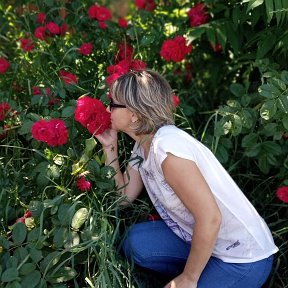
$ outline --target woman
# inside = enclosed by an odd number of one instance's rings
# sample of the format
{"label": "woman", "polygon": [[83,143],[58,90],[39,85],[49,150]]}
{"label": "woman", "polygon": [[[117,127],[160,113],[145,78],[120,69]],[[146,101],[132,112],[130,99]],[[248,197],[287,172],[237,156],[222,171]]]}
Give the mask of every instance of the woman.
{"label": "woman", "polygon": [[[269,275],[272,268],[273,256],[278,250],[274,243],[270,232],[266,224],[210,150],[190,135],[174,126],[173,116],[174,108],[171,88],[166,80],[158,73],[150,70],[131,72],[120,77],[111,85],[110,92],[112,97],[109,109],[111,116],[111,128],[97,137],[107,155],[107,164],[113,167],[117,173],[115,177],[116,184],[129,201],[133,201],[141,193],[144,184],[154,206],[163,220],[140,223],[133,226],[128,234],[123,246],[125,255],[139,265],[175,277],[164,287],[191,288],[224,287],[245,288],[261,287]],[[125,173],[121,172],[118,161],[117,131],[122,131],[136,141],[133,152]]]}

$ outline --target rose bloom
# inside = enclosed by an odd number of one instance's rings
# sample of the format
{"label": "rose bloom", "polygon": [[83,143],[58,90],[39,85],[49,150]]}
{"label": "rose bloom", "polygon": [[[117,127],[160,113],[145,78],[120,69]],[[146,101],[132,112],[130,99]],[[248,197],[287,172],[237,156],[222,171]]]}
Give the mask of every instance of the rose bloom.
{"label": "rose bloom", "polygon": [[131,66],[132,70],[137,70],[135,71],[146,69],[147,65],[144,61],[136,59],[132,61]]}
{"label": "rose bloom", "polygon": [[116,55],[115,59],[119,61],[126,59],[131,59],[134,52],[134,50],[132,46],[124,42],[120,42],[118,46],[118,51]]}
{"label": "rose bloom", "polygon": [[96,18],[99,22],[103,22],[111,19],[111,11],[105,7],[103,6],[98,6],[98,9],[96,11],[96,15],[95,13]]}
{"label": "rose bloom", "polygon": [[288,203],[288,186],[281,186],[283,187],[279,187],[276,192],[276,195],[282,202],[287,203]]}
{"label": "rose bloom", "polygon": [[46,27],[42,26],[38,27],[37,27],[34,32],[34,36],[39,39],[41,40],[45,40],[45,35],[46,37],[45,30],[46,32]]}
{"label": "rose bloom", "polygon": [[212,48],[215,53],[218,53],[222,51],[222,47],[221,44],[217,43],[215,44],[211,42],[210,44]]}
{"label": "rose bloom", "polygon": [[190,9],[187,13],[188,16],[190,21],[190,25],[191,27],[195,27],[199,26],[208,22],[209,17],[203,4],[202,3],[198,3],[198,4]]}
{"label": "rose bloom", "polygon": [[108,28],[107,24],[103,21],[100,21],[98,22],[99,28],[103,29],[107,29]]}
{"label": "rose bloom", "polygon": [[93,49],[93,44],[91,43],[84,43],[80,46],[79,51],[82,55],[86,56],[92,53]]}
{"label": "rose bloom", "polygon": [[126,59],[120,61],[116,64],[115,65],[111,65],[107,68],[107,72],[111,75],[107,77],[106,82],[108,86],[109,86],[122,75],[127,73],[131,70],[142,70],[146,68],[147,66],[147,64],[141,60],[136,59],[131,61],[131,60]]}
{"label": "rose bloom", "polygon": [[20,46],[24,51],[28,51],[28,52],[33,50],[35,46],[35,45],[31,39],[29,39],[21,38],[20,41]]}
{"label": "rose bloom", "polygon": [[52,21],[50,21],[50,22],[46,24],[46,27],[48,31],[52,34],[60,34],[60,29],[59,25]]}
{"label": "rose bloom", "polygon": [[178,96],[176,95],[174,95],[172,96],[175,107],[178,107],[180,104],[180,100]]}
{"label": "rose bloom", "polygon": [[65,82],[65,84],[69,85],[76,84],[78,83],[78,79],[77,79],[76,75],[73,74],[65,71],[64,70],[60,70],[59,75],[61,79]]}
{"label": "rose bloom", "polygon": [[40,12],[37,17],[37,23],[39,24],[43,24],[45,22],[46,18],[46,14],[42,12]]}
{"label": "rose bloom", "polygon": [[156,5],[154,1],[155,0],[135,0],[135,4],[138,9],[145,10],[151,12],[156,9]]}
{"label": "rose bloom", "polygon": [[6,102],[2,102],[1,104],[0,102],[0,121],[4,121],[5,117],[11,109],[11,108],[10,104]]}
{"label": "rose bloom", "polygon": [[165,41],[164,42],[161,48],[160,54],[166,61],[181,62],[186,56],[188,54],[192,51],[192,44],[186,46],[186,39],[182,36],[177,36],[173,39],[169,39]]}
{"label": "rose bloom", "polygon": [[87,191],[91,189],[91,183],[89,181],[88,182],[84,176],[79,177],[76,181],[76,184],[77,188],[81,191]]}
{"label": "rose bloom", "polygon": [[34,123],[31,130],[33,138],[39,141],[47,143],[50,146],[58,146],[66,144],[68,139],[68,131],[67,129],[64,121],[60,119],[52,119],[50,120],[40,120]]}
{"label": "rose bloom", "polygon": [[44,89],[42,87],[34,86],[32,87],[33,93],[33,95],[37,95],[44,96],[42,95],[50,96],[51,94],[51,89],[49,87],[45,88],[45,92],[43,93],[44,92],[40,89]]}
{"label": "rose bloom", "polygon": [[68,29],[68,25],[65,23],[63,23],[60,27],[60,36],[64,36],[66,33]]}
{"label": "rose bloom", "polygon": [[122,17],[123,18],[119,18],[118,23],[119,26],[123,28],[127,28],[128,27],[128,23],[126,19]]}
{"label": "rose bloom", "polygon": [[9,61],[7,61],[4,57],[0,57],[0,74],[5,74],[8,69],[9,69],[10,65]]}
{"label": "rose bloom", "polygon": [[77,102],[74,116],[75,120],[79,122],[83,127],[87,128],[90,133],[95,135],[101,134],[110,127],[111,121],[110,117],[110,113],[106,111],[106,108],[100,100],[92,98],[88,96],[83,96],[78,99]]}
{"label": "rose bloom", "polygon": [[99,5],[93,4],[95,5],[91,5],[88,10],[88,17],[91,19],[96,19],[97,12],[99,8]]}

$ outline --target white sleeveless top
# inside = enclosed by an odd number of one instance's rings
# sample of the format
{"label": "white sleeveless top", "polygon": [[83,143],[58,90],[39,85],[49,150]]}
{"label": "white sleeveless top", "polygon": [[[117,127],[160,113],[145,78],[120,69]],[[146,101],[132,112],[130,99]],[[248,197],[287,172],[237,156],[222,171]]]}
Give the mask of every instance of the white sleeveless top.
{"label": "white sleeveless top", "polygon": [[212,255],[226,262],[239,263],[245,263],[257,261],[265,258],[277,252],[278,248],[275,245],[270,231],[267,225],[228,173],[209,149],[196,139],[184,131],[172,125],[167,125],[159,129],[154,136],[148,156],[146,160],[144,158],[144,152],[141,146],[136,142],[129,164],[135,169],[139,170],[141,176],[145,187],[153,204],[161,217],[172,230],[176,234],[186,242],[190,242],[192,238],[194,223],[194,219],[191,213],[184,205],[165,180],[161,166],[161,164],[167,156],[168,152],[176,156],[193,161],[198,167],[209,186],[216,200],[222,215],[222,221],[218,237]]}

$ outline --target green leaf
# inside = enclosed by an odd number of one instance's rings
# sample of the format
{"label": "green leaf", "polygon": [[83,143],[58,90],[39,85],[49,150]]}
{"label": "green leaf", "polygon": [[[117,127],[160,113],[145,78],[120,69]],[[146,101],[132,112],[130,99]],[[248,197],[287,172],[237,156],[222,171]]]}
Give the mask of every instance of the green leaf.
{"label": "green leaf", "polygon": [[261,151],[261,147],[260,143],[259,143],[255,145],[251,147],[252,146],[247,147],[246,152],[245,150],[245,155],[248,157],[254,157],[258,156]]}
{"label": "green leaf", "polygon": [[76,277],[77,273],[73,268],[69,267],[62,267],[55,271],[54,271],[46,276],[47,281],[53,284],[56,283],[60,283],[68,281]]}
{"label": "green leaf", "polygon": [[243,85],[238,83],[234,83],[230,85],[229,89],[232,93],[233,94],[238,97],[241,98],[239,97],[243,96],[244,93],[245,95],[245,89]]}
{"label": "green leaf", "polygon": [[64,118],[68,118],[74,116],[75,108],[74,106],[68,106],[64,108],[63,109],[61,115]]}
{"label": "green leaf", "polygon": [[53,242],[56,248],[58,248],[63,247],[65,240],[67,237],[68,233],[68,229],[65,227],[59,227],[55,229],[53,233],[54,237],[53,238]]}
{"label": "green leaf", "polygon": [[28,253],[27,249],[23,247],[19,247],[15,250],[14,255],[14,256],[18,258],[21,263],[26,257],[27,257]]}
{"label": "green leaf", "polygon": [[274,46],[277,39],[275,34],[270,33],[267,35],[263,35],[263,37],[258,43],[258,47],[256,57],[259,59],[263,58]]}
{"label": "green leaf", "polygon": [[19,274],[16,268],[14,267],[10,268],[8,268],[8,269],[4,271],[1,277],[1,281],[4,282],[10,282],[16,280],[18,278]]}
{"label": "green leaf", "polygon": [[274,10],[274,0],[265,0],[266,12],[267,18],[267,22],[270,23],[271,19],[272,21]]}
{"label": "green leaf", "polygon": [[188,42],[189,44],[194,41],[194,40],[200,38],[205,32],[207,30],[202,27],[197,27],[192,29],[187,33],[189,33],[187,37]]}
{"label": "green leaf", "polygon": [[34,122],[30,120],[25,120],[22,125],[20,129],[19,128],[18,132],[20,135],[24,135],[30,133],[31,133],[31,129],[33,124],[34,124]]}
{"label": "green leaf", "polygon": [[36,268],[36,264],[34,263],[25,263],[19,270],[20,275],[27,275],[33,272]]}
{"label": "green leaf", "polygon": [[285,129],[288,131],[288,114],[287,114],[283,116],[282,123]]}
{"label": "green leaf", "polygon": [[[264,0],[250,0],[247,8],[247,12],[249,12],[249,11],[254,9],[259,6],[263,4]],[[248,1],[244,1],[242,2],[246,2]]]}
{"label": "green leaf", "polygon": [[244,136],[243,140],[242,141],[241,146],[245,148],[254,147],[254,146],[257,142],[259,137],[258,134],[254,133],[250,133],[250,134]]}
{"label": "green leaf", "polygon": [[270,167],[267,156],[266,154],[260,154],[258,160],[258,166],[259,168],[264,174],[268,174],[270,170]]}
{"label": "green leaf", "polygon": [[276,101],[272,100],[269,100],[265,102],[264,103],[260,109],[260,115],[263,119],[268,120],[270,119],[276,114],[277,110]]}
{"label": "green leaf", "polygon": [[282,94],[278,99],[279,106],[278,104],[279,109],[283,111],[286,115],[288,112],[288,94]]}
{"label": "green leaf", "polygon": [[37,263],[43,258],[42,254],[42,251],[35,248],[36,247],[31,246],[30,251],[29,249],[29,254],[30,258],[35,262],[33,263]]}
{"label": "green leaf", "polygon": [[83,207],[83,208],[78,209],[74,215],[71,222],[71,227],[76,230],[77,230],[84,224],[87,219],[89,214],[89,210],[87,208]]}
{"label": "green leaf", "polygon": [[267,153],[265,154],[280,155],[282,154],[282,150],[280,145],[275,142],[270,141],[266,141],[261,144],[261,148]]}
{"label": "green leaf", "polygon": [[23,288],[23,286],[17,281],[12,281],[14,282],[10,282],[4,287],[7,288]]}
{"label": "green leaf", "polygon": [[141,46],[150,46],[150,44],[152,44],[155,40],[155,39],[154,35],[144,35],[141,40],[140,43]]}
{"label": "green leaf", "polygon": [[61,255],[61,253],[57,251],[55,251],[50,253],[41,261],[40,266],[40,268],[43,273],[46,271],[44,270],[48,270],[50,269],[59,262]]}
{"label": "green leaf", "polygon": [[41,277],[41,275],[39,271],[37,270],[27,275],[22,278],[21,285],[22,287],[26,287],[33,288],[37,286],[40,281]]}
{"label": "green leaf", "polygon": [[66,239],[64,246],[64,248],[69,249],[79,244],[80,242],[80,237],[78,233],[74,231],[69,231],[69,232]]}
{"label": "green leaf", "polygon": [[85,154],[89,157],[91,157],[93,150],[96,146],[97,142],[95,138],[93,137],[90,138],[85,140]]}
{"label": "green leaf", "polygon": [[265,84],[261,85],[258,89],[258,91],[260,95],[265,97],[266,98],[274,98],[274,96],[272,94],[271,86],[268,84]]}
{"label": "green leaf", "polygon": [[19,222],[15,224],[12,231],[12,237],[14,244],[14,245],[18,245],[22,244],[25,239],[27,235],[27,229],[24,223],[20,222]]}

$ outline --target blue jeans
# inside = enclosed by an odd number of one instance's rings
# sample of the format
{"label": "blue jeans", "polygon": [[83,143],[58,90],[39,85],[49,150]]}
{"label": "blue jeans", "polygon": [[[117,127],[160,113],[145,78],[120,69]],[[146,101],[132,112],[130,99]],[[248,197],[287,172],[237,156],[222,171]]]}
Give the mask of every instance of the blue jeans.
{"label": "blue jeans", "polygon": [[[136,224],[128,231],[127,237],[123,243],[123,249],[125,256],[139,266],[153,270],[174,277],[178,275],[183,271],[191,246],[176,235],[171,230],[163,221],[149,221]],[[265,259],[250,263],[226,263],[216,257],[211,257],[208,262],[199,279],[197,288],[256,288],[261,287],[267,279],[272,269],[273,259],[273,255]]]}

